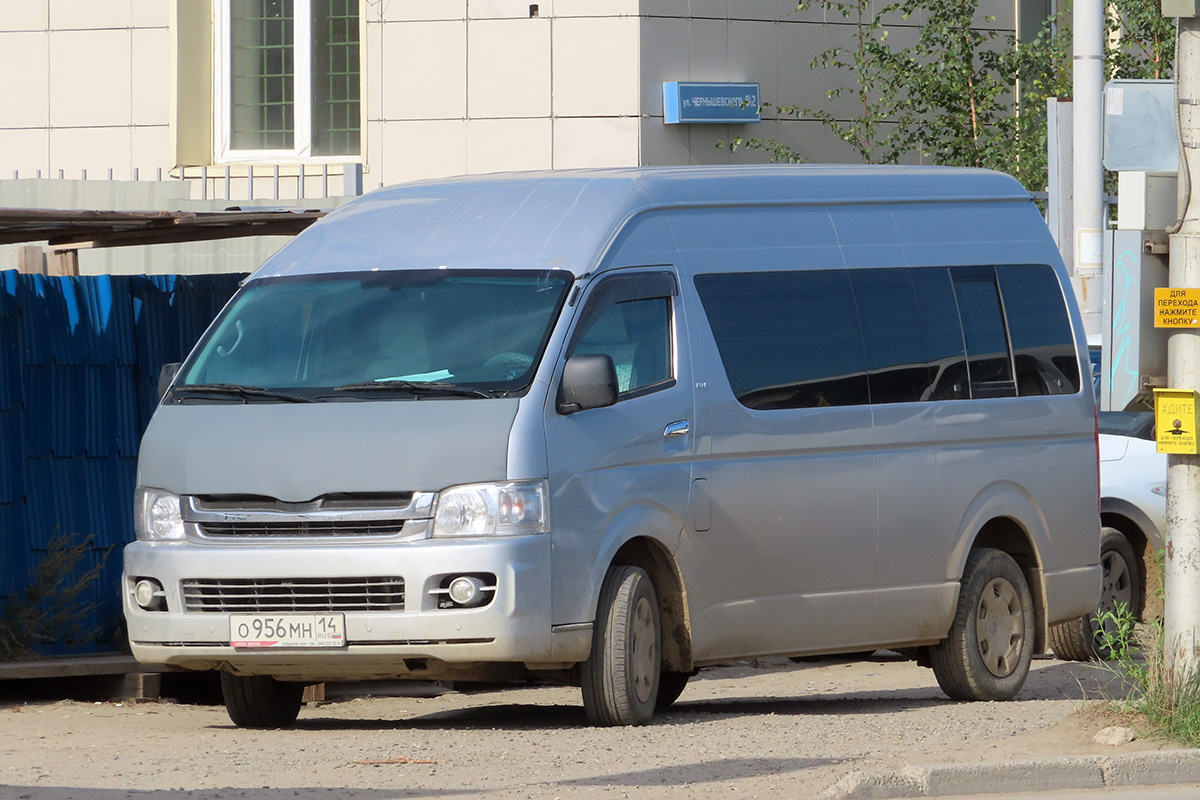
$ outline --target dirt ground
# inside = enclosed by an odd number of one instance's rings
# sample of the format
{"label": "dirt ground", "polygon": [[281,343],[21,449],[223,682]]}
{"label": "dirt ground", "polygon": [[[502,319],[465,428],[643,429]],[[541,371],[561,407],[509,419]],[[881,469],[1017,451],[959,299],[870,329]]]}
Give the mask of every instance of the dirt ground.
{"label": "dirt ground", "polygon": [[24,702],[11,698],[0,704],[0,800],[162,800],[169,798],[334,798],[356,800],[474,796],[498,798],[637,797],[642,798],[811,797],[853,771],[883,771],[911,764],[990,761],[1157,749],[1174,745],[1142,738],[1118,747],[1094,744],[1091,736],[1115,721],[1102,712],[1098,697],[1120,691],[1111,674],[1100,667],[1039,658],[1019,699],[1002,703],[953,703],[944,698],[929,671],[883,651],[868,660],[795,664],[780,658],[706,670],[694,678],[676,705],[643,728],[588,728],[577,688],[540,686],[424,697],[358,697],[305,707],[294,728],[266,732],[233,728],[222,706],[157,703]]}

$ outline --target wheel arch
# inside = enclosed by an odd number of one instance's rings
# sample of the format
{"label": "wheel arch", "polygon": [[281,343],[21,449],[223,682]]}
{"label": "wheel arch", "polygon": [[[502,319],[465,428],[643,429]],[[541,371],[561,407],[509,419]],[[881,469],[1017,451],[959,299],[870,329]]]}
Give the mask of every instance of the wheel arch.
{"label": "wheel arch", "polygon": [[958,543],[950,564],[950,579],[961,580],[970,553],[983,548],[993,548],[1008,554],[1017,564],[1026,580],[1033,600],[1035,619],[1034,653],[1045,652],[1048,638],[1048,607],[1044,574],[1045,564],[1044,553],[1050,545],[1048,523],[1037,502],[1025,487],[1010,481],[999,481],[986,486],[967,508],[960,522]]}
{"label": "wheel arch", "polygon": [[999,550],[1010,556],[1017,564],[1024,576],[1032,596],[1035,616],[1034,627],[1034,653],[1045,652],[1047,645],[1047,607],[1041,560],[1032,537],[1023,525],[1012,517],[998,516],[987,520],[979,529],[972,542],[968,552],[987,548]]}
{"label": "wheel arch", "polygon": [[661,649],[663,669],[678,672],[689,672],[693,667],[689,617],[685,588],[679,568],[670,552],[657,539],[641,536],[626,541],[614,555],[609,566],[634,566],[643,569],[650,577],[657,595],[662,629]]}

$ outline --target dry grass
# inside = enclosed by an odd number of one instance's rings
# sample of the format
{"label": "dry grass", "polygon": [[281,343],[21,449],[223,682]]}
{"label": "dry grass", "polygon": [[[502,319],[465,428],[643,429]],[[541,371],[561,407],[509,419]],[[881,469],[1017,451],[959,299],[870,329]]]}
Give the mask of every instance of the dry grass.
{"label": "dry grass", "polygon": [[1184,671],[1173,669],[1167,662],[1163,629],[1160,621],[1139,623],[1123,608],[1111,616],[1112,629],[1101,633],[1113,653],[1113,659],[1106,664],[1124,679],[1127,694],[1124,698],[1110,698],[1117,712],[1140,715],[1152,733],[1173,739],[1191,747],[1200,746],[1200,673],[1194,668]]}
{"label": "dry grass", "polygon": [[91,548],[91,536],[74,543],[71,536],[57,536],[50,541],[48,551],[36,568],[27,587],[7,599],[0,614],[0,663],[38,658],[38,647],[55,644],[77,644],[95,639],[97,631],[84,624],[93,610],[93,604],[84,601],[85,592],[99,576],[99,565],[80,573],[79,568],[83,558]]}

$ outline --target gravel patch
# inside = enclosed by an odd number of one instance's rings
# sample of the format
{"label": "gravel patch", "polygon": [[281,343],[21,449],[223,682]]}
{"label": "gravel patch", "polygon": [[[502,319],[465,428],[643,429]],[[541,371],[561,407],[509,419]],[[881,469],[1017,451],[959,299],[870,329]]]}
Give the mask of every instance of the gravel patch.
{"label": "gravel patch", "polygon": [[411,797],[559,798],[585,796],[664,798],[814,796],[856,772],[877,773],[916,764],[961,764],[1074,755],[1101,755],[1163,748],[1165,743],[1142,738],[1114,746],[1095,742],[1093,736],[1114,721],[1095,709],[1104,691],[1116,691],[1111,673],[1096,666],[1039,658],[1019,699],[1001,703],[954,703],[940,693],[931,671],[882,651],[868,660],[795,664],[785,659],[767,659],[707,670],[694,677],[677,704],[643,728],[588,728],[577,688],[541,686],[417,697],[371,696],[307,706],[294,727],[283,730],[244,730],[233,727],[221,706],[74,702],[0,705],[0,798],[112,800],[174,798],[338,798],[364,800]]}

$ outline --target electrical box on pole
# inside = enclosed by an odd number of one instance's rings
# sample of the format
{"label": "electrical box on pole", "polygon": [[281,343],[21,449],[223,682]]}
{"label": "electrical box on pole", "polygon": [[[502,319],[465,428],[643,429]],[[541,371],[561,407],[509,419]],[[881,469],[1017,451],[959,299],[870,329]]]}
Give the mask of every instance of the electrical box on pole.
{"label": "electrical box on pole", "polygon": [[1188,18],[1200,16],[1200,0],[1161,0],[1161,9],[1164,17]]}
{"label": "electrical box on pole", "polygon": [[1118,173],[1117,230],[1106,229],[1104,242],[1103,321],[1101,341],[1099,408],[1105,412],[1152,408],[1152,389],[1166,386],[1168,331],[1155,326],[1154,290],[1168,286],[1169,263],[1167,230],[1178,218],[1177,188],[1178,146],[1174,120],[1174,88],[1171,80],[1109,80],[1104,89],[1103,167]]}
{"label": "electrical box on pole", "polygon": [[1166,229],[1177,220],[1177,189],[1178,147],[1174,124],[1174,91],[1171,81],[1111,80],[1105,87],[1103,166],[1118,173],[1117,230],[1105,230],[1105,267],[1100,369],[1100,409],[1108,412],[1150,408],[1153,388],[1165,386],[1167,371],[1167,331],[1154,327],[1154,290],[1168,285],[1168,247]]}
{"label": "electrical box on pole", "polygon": [[1106,273],[1101,358],[1100,410],[1107,411],[1144,410],[1150,407],[1153,387],[1165,386],[1167,371],[1167,331],[1154,325],[1155,289],[1168,286],[1167,239],[1165,231],[1131,230],[1108,230],[1106,234]]}
{"label": "electrical box on pole", "polygon": [[[1109,172],[1141,171],[1175,174],[1178,169],[1178,146],[1174,118],[1174,88],[1171,80],[1114,79],[1106,82],[1104,92],[1103,165]],[[1171,223],[1175,216],[1173,208]]]}

